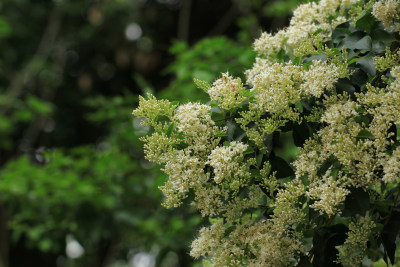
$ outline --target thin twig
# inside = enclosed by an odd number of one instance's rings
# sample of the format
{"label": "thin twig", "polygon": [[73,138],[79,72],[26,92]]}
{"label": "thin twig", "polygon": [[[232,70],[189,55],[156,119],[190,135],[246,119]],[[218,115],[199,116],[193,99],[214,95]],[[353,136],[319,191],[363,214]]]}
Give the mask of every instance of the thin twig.
{"label": "thin twig", "polygon": [[215,120],[215,122],[224,121],[228,120],[234,117],[235,116],[228,116],[230,117],[226,117],[222,119]]}
{"label": "thin twig", "polygon": [[30,80],[40,71],[35,65],[38,60],[46,60],[50,55],[56,38],[59,32],[61,18],[58,5],[55,5],[53,9],[50,14],[48,23],[41,40],[39,45],[35,53],[25,66],[18,72],[14,75],[10,82],[9,86],[5,95],[8,100],[8,105],[1,107],[0,111],[2,115],[5,115],[8,110],[12,107],[16,100],[21,94],[26,83]]}
{"label": "thin twig", "polygon": [[185,42],[188,42],[189,36],[190,22],[191,8],[191,4],[192,0],[183,0],[182,2],[182,6],[179,14],[178,31],[178,39]]}

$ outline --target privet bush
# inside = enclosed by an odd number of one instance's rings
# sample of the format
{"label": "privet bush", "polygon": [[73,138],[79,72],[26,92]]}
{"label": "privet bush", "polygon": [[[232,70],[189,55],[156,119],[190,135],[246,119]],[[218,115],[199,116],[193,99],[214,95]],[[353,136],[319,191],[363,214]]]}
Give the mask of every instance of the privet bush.
{"label": "privet bush", "polygon": [[[132,114],[144,118],[142,123],[155,129],[152,134],[143,138],[147,159],[162,166],[169,179],[161,189],[166,196],[164,205],[169,208],[178,206],[189,196],[202,215],[210,218],[211,225],[202,229],[192,244],[191,255],[196,258],[204,257],[209,265],[220,266],[329,266],[333,265],[358,266],[365,260],[376,260],[394,261],[396,245],[395,241],[400,229],[400,143],[398,139],[400,122],[400,54],[399,50],[400,0],[369,1],[341,0],[323,0],[318,3],[310,3],[299,6],[295,11],[289,27],[274,34],[265,33],[253,44],[258,56],[252,68],[246,71],[246,83],[226,73],[212,84],[195,80],[198,87],[209,93],[209,104],[193,103],[180,104],[158,99],[149,94],[146,99],[141,96],[139,106]],[[277,154],[284,133],[290,133],[299,151],[294,162],[289,163]]]}

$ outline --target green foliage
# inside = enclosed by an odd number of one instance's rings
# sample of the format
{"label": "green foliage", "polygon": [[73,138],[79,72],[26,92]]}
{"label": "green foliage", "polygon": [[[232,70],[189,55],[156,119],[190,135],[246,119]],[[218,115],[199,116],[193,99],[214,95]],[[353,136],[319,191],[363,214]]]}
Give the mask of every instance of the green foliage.
{"label": "green foliage", "polygon": [[236,43],[224,37],[215,37],[213,38],[206,38],[201,40],[193,46],[189,48],[184,42],[176,42],[171,48],[169,52],[176,56],[176,61],[171,64],[165,69],[165,73],[170,73],[176,76],[175,80],[171,83],[167,89],[158,94],[160,97],[172,100],[179,100],[183,102],[190,100],[199,99],[206,100],[206,94],[198,91],[195,84],[193,84],[193,79],[204,81],[209,83],[216,79],[223,72],[229,71],[229,74],[243,78],[243,71],[251,66],[254,61],[255,54],[249,46]]}
{"label": "green foliage", "polygon": [[11,31],[11,27],[7,20],[4,18],[0,17],[0,38],[4,38],[8,36],[9,35]]}
{"label": "green foliage", "polygon": [[286,1],[273,1],[269,4],[264,7],[263,11],[266,15],[271,16],[286,16],[291,15],[292,11],[300,4],[303,4],[309,2],[315,2],[315,0],[288,0]]}
{"label": "green foliage", "polygon": [[[2,201],[10,203],[17,214],[13,214],[10,223],[13,230],[13,239],[18,240],[26,231],[30,241],[35,242],[42,242],[42,240],[52,240],[51,246],[46,249],[60,250],[58,239],[65,239],[65,233],[80,231],[87,232],[93,227],[89,220],[97,218],[92,215],[81,219],[77,215],[84,209],[93,213],[110,213],[121,205],[119,196],[128,188],[122,185],[132,183],[132,178],[126,174],[138,168],[133,164],[129,164],[130,159],[127,155],[117,151],[101,151],[85,147],[81,147],[70,151],[68,156],[60,151],[49,152],[45,155],[36,154],[35,157],[43,157],[46,163],[45,167],[33,166],[27,157],[23,157],[6,165],[1,172],[2,180],[0,188]],[[118,156],[119,161],[114,163],[111,159]],[[82,221],[86,221],[87,228],[82,228]],[[107,232],[96,234],[107,235]],[[100,222],[96,227],[102,227]],[[142,191],[136,187],[137,192]],[[45,225],[39,224],[44,221]]]}
{"label": "green foliage", "polygon": [[[137,138],[148,130],[137,123],[129,119],[129,106],[137,97],[127,92],[123,97],[106,98],[99,96],[87,100],[87,104],[94,111],[88,114],[88,119],[111,130],[96,146],[90,145],[61,150],[36,151],[32,156],[33,160],[25,156],[9,162],[0,171],[0,202],[6,203],[10,218],[9,222],[14,242],[25,239],[28,247],[38,249],[45,253],[63,254],[66,236],[71,235],[81,243],[85,250],[85,254],[74,262],[79,265],[87,265],[92,266],[96,264],[98,250],[97,245],[107,240],[118,246],[119,253],[126,253],[133,247],[149,251],[155,244],[163,252],[157,260],[157,264],[162,264],[168,251],[179,251],[182,245],[188,242],[193,228],[200,222],[200,218],[188,211],[159,212],[159,203],[163,197],[157,188],[163,183],[164,177],[155,169],[148,171],[154,167],[143,161]],[[109,247],[110,251],[117,248]],[[107,249],[104,253],[111,253]]]}
{"label": "green foliage", "polygon": [[[93,245],[105,239],[118,240],[124,244],[124,250],[133,247],[143,247],[149,250],[156,240],[161,249],[179,249],[179,245],[174,243],[178,234],[183,242],[191,228],[199,222],[199,217],[193,216],[184,225],[182,212],[178,213],[153,213],[157,208],[161,195],[157,191],[157,185],[161,182],[160,177],[148,175],[147,170],[143,169],[127,154],[110,147],[99,146],[98,148],[86,147],[75,148],[67,154],[60,151],[54,151],[36,155],[38,157],[43,157],[46,163],[44,167],[32,165],[27,157],[23,157],[6,165],[1,172],[2,182],[0,188],[2,202],[8,203],[11,217],[10,226],[13,231],[13,240],[19,240],[22,235],[26,237],[29,245],[47,252],[58,253],[63,250],[66,235],[71,234],[78,239],[85,249],[85,257],[78,260],[83,264],[93,265],[97,248]],[[163,234],[168,230],[168,235]]]}

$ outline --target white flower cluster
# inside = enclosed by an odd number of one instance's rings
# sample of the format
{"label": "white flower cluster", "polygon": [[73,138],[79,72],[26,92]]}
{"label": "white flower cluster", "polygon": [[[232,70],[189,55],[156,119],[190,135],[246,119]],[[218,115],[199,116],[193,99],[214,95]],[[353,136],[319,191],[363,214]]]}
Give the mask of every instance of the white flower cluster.
{"label": "white flower cluster", "polygon": [[[211,117],[209,106],[197,103],[189,103],[177,107],[165,100],[157,100],[153,95],[148,95],[148,101],[141,97],[139,107],[134,111],[134,115],[146,117],[145,123],[153,126],[157,131],[150,135],[140,139],[145,142],[146,159],[161,164],[165,164],[163,171],[169,176],[169,180],[164,185],[160,187],[166,197],[164,204],[167,207],[178,207],[186,197],[189,190],[198,186],[204,183],[210,178],[210,174],[203,171],[211,151],[219,144],[220,140],[216,135],[221,132],[227,129],[216,126]],[[168,117],[169,121],[161,122],[156,119],[162,116]],[[184,149],[179,147],[184,145]]]}
{"label": "white flower cluster", "polygon": [[340,185],[340,181],[327,174],[320,180],[318,180],[312,183],[309,187],[307,194],[310,198],[316,201],[309,207],[319,211],[323,214],[324,213],[330,216],[333,216],[341,213],[338,206],[344,202],[346,197],[350,192],[349,190]]}
{"label": "white flower cluster", "polygon": [[160,188],[163,192],[165,194],[166,198],[164,205],[167,207],[177,207],[181,204],[181,200],[185,198],[187,193],[189,189],[207,181],[208,177],[202,170],[202,166],[204,169],[204,163],[198,158],[190,155],[190,153],[186,150],[176,150],[169,154],[168,160],[163,169],[162,169],[169,177],[168,181],[162,186]]}
{"label": "white flower cluster", "polygon": [[376,2],[373,6],[373,10],[372,14],[388,28],[390,28],[394,31],[399,31],[400,29],[400,1],[398,0],[383,0]]}
{"label": "white flower cluster", "polygon": [[[344,1],[336,0],[323,0],[318,3],[314,2],[301,5],[295,10],[289,27],[280,31],[273,35],[268,33],[263,33],[261,37],[254,42],[254,49],[261,55],[273,56],[283,49],[285,48],[285,42],[292,48],[296,49],[302,42],[312,37],[315,32],[319,31],[323,41],[325,41],[329,39],[334,28],[347,20],[342,14],[344,11],[345,7],[353,4],[359,1],[351,0]],[[337,12],[338,8],[341,12]]]}
{"label": "white flower cluster", "polygon": [[243,101],[247,99],[244,95],[246,91],[242,83],[240,78],[234,78],[227,73],[223,73],[221,78],[216,80],[208,91],[209,96],[211,101],[217,101],[219,107],[226,110],[230,110],[239,106]]}
{"label": "white flower cluster", "polygon": [[161,131],[165,125],[161,122],[158,122],[157,119],[158,116],[163,116],[171,118],[173,111],[176,107],[176,105],[172,105],[169,101],[165,100],[157,100],[152,94],[147,94],[148,100],[145,100],[141,95],[139,98],[139,104],[138,108],[134,110],[132,114],[135,116],[145,118],[140,122],[144,126],[150,126],[154,127],[157,131]]}
{"label": "white flower cluster", "polygon": [[300,85],[300,89],[304,95],[310,95],[314,96],[318,98],[323,94],[325,90],[330,91],[334,89],[334,85],[338,79],[338,67],[333,64],[330,64],[326,62],[318,61],[313,61],[308,70],[303,72],[303,78],[304,82]]}
{"label": "white flower cluster", "polygon": [[[334,85],[338,78],[338,74],[337,67],[333,64],[316,60],[307,70],[302,67],[294,65],[290,62],[286,63],[274,63],[266,59],[257,58],[255,63],[252,69],[247,71],[247,80],[256,96],[254,102],[250,102],[250,110],[249,114],[253,116],[252,120],[257,120],[263,113],[267,112],[273,114],[277,117],[293,120],[298,120],[299,112],[291,107],[294,104],[299,101],[304,97],[314,96],[319,97],[326,91],[334,90]],[[255,117],[255,113],[259,116]]]}
{"label": "white flower cluster", "polygon": [[307,175],[309,180],[312,181],[319,179],[318,171],[321,165],[330,157],[330,153],[328,151],[319,141],[320,141],[317,135],[312,139],[307,139],[302,149],[301,147],[297,156],[297,160],[293,164],[296,170],[296,177],[301,177]]}
{"label": "white flower cluster", "polygon": [[202,185],[196,188],[194,201],[192,204],[198,208],[203,216],[215,217],[220,216],[225,218],[228,223],[233,223],[243,215],[246,210],[258,207],[262,193],[259,187],[253,185],[249,187],[249,192],[248,197],[244,198],[237,196],[232,196],[232,192],[228,189],[220,186],[207,184],[203,183]]}
{"label": "white flower cluster", "polygon": [[[269,267],[282,266],[287,266],[290,262],[294,263],[294,257],[298,251],[302,251],[302,247],[300,237],[288,232],[283,233],[270,221],[254,221],[247,219],[243,223],[236,226],[230,233],[223,226],[222,222],[218,221],[209,228],[203,228],[200,232],[199,236],[192,244],[191,255],[196,258],[213,254],[212,263],[215,266],[265,266]],[[245,259],[245,264],[242,260]]]}
{"label": "white flower cluster", "polygon": [[223,220],[216,221],[211,227],[203,227],[200,231],[198,238],[192,242],[192,248],[190,254],[193,257],[198,258],[202,256],[205,256],[213,251],[213,249],[219,246],[223,237],[224,237],[225,231]]}
{"label": "white flower cluster", "polygon": [[219,139],[215,139],[214,136],[220,131],[224,131],[226,129],[215,126],[215,122],[211,118],[211,107],[207,105],[196,103],[189,103],[179,106],[176,110],[172,118],[172,119],[179,133],[183,134],[183,139],[188,146],[187,150],[192,150],[198,153],[205,153],[201,155],[205,155],[218,144]]}
{"label": "white flower cluster", "polygon": [[[337,81],[339,77],[338,67],[334,64],[318,60],[312,61],[312,64],[306,68],[302,66],[294,65],[292,62],[282,63],[273,62],[267,59],[257,58],[253,68],[246,72],[248,84],[253,88],[251,90],[254,95],[254,99],[249,102],[249,110],[240,113],[241,117],[237,118],[236,121],[241,124],[242,128],[246,131],[248,138],[262,148],[264,136],[272,133],[284,125],[289,120],[299,123],[301,122],[300,115],[301,111],[294,106],[302,100],[312,97],[321,97],[324,93],[328,93],[335,89],[334,85]],[[271,117],[267,119],[260,118],[266,113],[270,113]],[[250,128],[246,126],[254,122],[258,128]]]}
{"label": "white flower cluster", "polygon": [[[335,26],[346,20],[345,15],[351,14],[349,6],[359,1],[352,0],[323,0],[302,5],[296,9],[289,27],[273,35],[265,33],[253,44],[259,54],[252,68],[246,72],[248,89],[244,87],[241,80],[225,73],[211,85],[203,84],[212,101],[211,105],[217,104],[219,108],[213,109],[208,105],[192,103],[177,106],[149,95],[148,100],[140,99],[140,104],[134,115],[145,117],[145,124],[152,126],[156,131],[150,136],[143,138],[147,159],[164,165],[162,170],[168,175],[168,181],[161,188],[166,198],[164,203],[165,207],[178,207],[191,191],[194,197],[192,204],[205,216],[210,216],[211,226],[202,228],[197,239],[193,241],[191,255],[196,258],[209,256],[212,266],[285,266],[298,264],[300,256],[312,258],[312,250],[305,243],[302,229],[314,230],[316,226],[309,218],[309,208],[318,211],[320,220],[359,220],[349,224],[348,238],[344,244],[338,247],[338,259],[343,265],[356,266],[364,256],[368,239],[375,226],[374,218],[368,216],[347,218],[341,217],[345,201],[354,188],[361,190],[371,190],[385,183],[400,183],[400,146],[396,139],[400,122],[400,68],[398,60],[389,53],[385,57],[374,59],[383,75],[358,89],[356,94],[340,93],[336,86],[340,78],[349,78],[351,71],[347,64],[347,49],[340,51],[325,47],[316,49],[314,40],[322,42],[328,40]],[[274,163],[274,133],[287,126],[293,129],[305,120],[314,134],[300,148],[296,159],[292,164],[295,168],[294,176],[281,179]],[[386,25],[395,29],[398,18],[392,11],[397,9],[398,0],[383,0],[374,4],[373,14]],[[272,57],[288,47],[295,48],[300,56],[284,62]],[[309,55],[307,48],[326,56],[326,60],[311,60],[302,62],[301,56]],[[213,119],[212,112],[218,113],[219,119]]]}
{"label": "white flower cluster", "polygon": [[290,104],[297,102],[300,98],[301,94],[296,85],[301,82],[302,76],[301,68],[290,63],[285,64],[281,63],[273,63],[265,59],[257,58],[255,63],[252,69],[246,72],[247,78],[247,82],[252,86],[252,90],[256,95],[255,101],[250,103],[250,110],[258,111],[260,115],[266,112],[273,113],[285,118],[296,118],[294,110],[290,108]]}
{"label": "white flower cluster", "polygon": [[384,173],[383,180],[387,183],[400,182],[400,163],[399,165],[400,159],[400,147],[396,147],[398,148],[394,151],[392,155],[382,162],[383,163],[383,167]]}
{"label": "white flower cluster", "polygon": [[179,106],[175,112],[174,119],[179,132],[184,133],[188,136],[193,136],[191,137],[199,136],[206,132],[215,124],[213,120],[211,120],[210,111],[210,106],[202,104],[196,103],[190,103],[183,105]]}
{"label": "white flower cluster", "polygon": [[[386,88],[378,89],[370,86],[368,91],[358,94],[357,102],[352,100],[345,94],[340,96],[333,95],[324,101],[326,109],[320,120],[328,125],[318,132],[318,137],[313,141],[308,141],[298,156],[294,164],[297,170],[297,178],[307,174],[311,181],[318,179],[317,171],[328,158],[336,158],[351,175],[344,182],[346,186],[366,187],[380,180],[379,171],[382,166],[386,166],[383,173],[390,170],[391,174],[396,168],[395,152],[391,157],[385,152],[391,144],[390,137],[396,134],[389,131],[393,123],[397,124],[400,118],[399,107],[398,80],[397,78]],[[359,120],[361,114],[373,116],[371,123]],[[384,174],[388,182],[394,179],[388,174]],[[395,78],[397,68],[393,68],[392,74]],[[395,165],[390,167],[390,163]]]}
{"label": "white flower cluster", "polygon": [[[215,176],[214,177],[215,182],[218,184],[225,180],[229,180],[232,187],[232,180],[233,179],[239,183],[239,178],[243,177],[244,178],[250,175],[246,170],[246,166],[242,164],[244,155],[243,154],[247,149],[247,145],[240,142],[232,141],[229,146],[217,147],[210,152],[212,153],[208,156],[208,160],[206,163],[213,167]],[[240,184],[236,185],[233,185],[233,187],[239,189]],[[244,181],[241,181],[243,185]]]}
{"label": "white flower cluster", "polygon": [[338,253],[339,261],[345,266],[359,266],[362,261],[364,257],[367,246],[368,239],[376,225],[371,219],[368,214],[364,217],[359,217],[356,222],[351,222],[349,225],[349,231],[347,235],[348,236],[344,244],[337,247],[339,254]]}

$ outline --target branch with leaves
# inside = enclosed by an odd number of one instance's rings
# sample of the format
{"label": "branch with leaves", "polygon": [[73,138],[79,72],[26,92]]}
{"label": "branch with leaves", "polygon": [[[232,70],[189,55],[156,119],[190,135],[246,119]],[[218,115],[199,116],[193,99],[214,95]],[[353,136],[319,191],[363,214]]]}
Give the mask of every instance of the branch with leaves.
{"label": "branch with leaves", "polygon": [[[289,27],[274,34],[264,33],[253,44],[258,56],[252,68],[246,71],[246,83],[225,73],[212,84],[195,80],[196,85],[209,94],[209,104],[189,103],[180,105],[148,95],[148,100],[141,97],[139,107],[132,113],[138,117],[144,117],[143,125],[154,127],[154,133],[143,138],[148,159],[162,165],[169,179],[161,188],[165,196],[164,206],[170,208],[179,206],[192,194],[191,202],[205,217],[209,217],[211,225],[200,230],[198,238],[193,241],[191,255],[196,258],[203,257],[209,264],[217,266],[328,266],[337,262],[345,266],[359,266],[365,257],[377,262],[381,258],[394,262],[396,239],[400,229],[396,228],[398,200],[396,190],[400,181],[400,143],[398,139],[400,119],[400,68],[397,51],[399,47],[398,18],[400,1],[386,0],[378,2],[323,0],[319,2],[300,5],[295,11]],[[282,137],[287,135],[299,151],[294,162],[288,162],[279,148],[287,141]]]}

